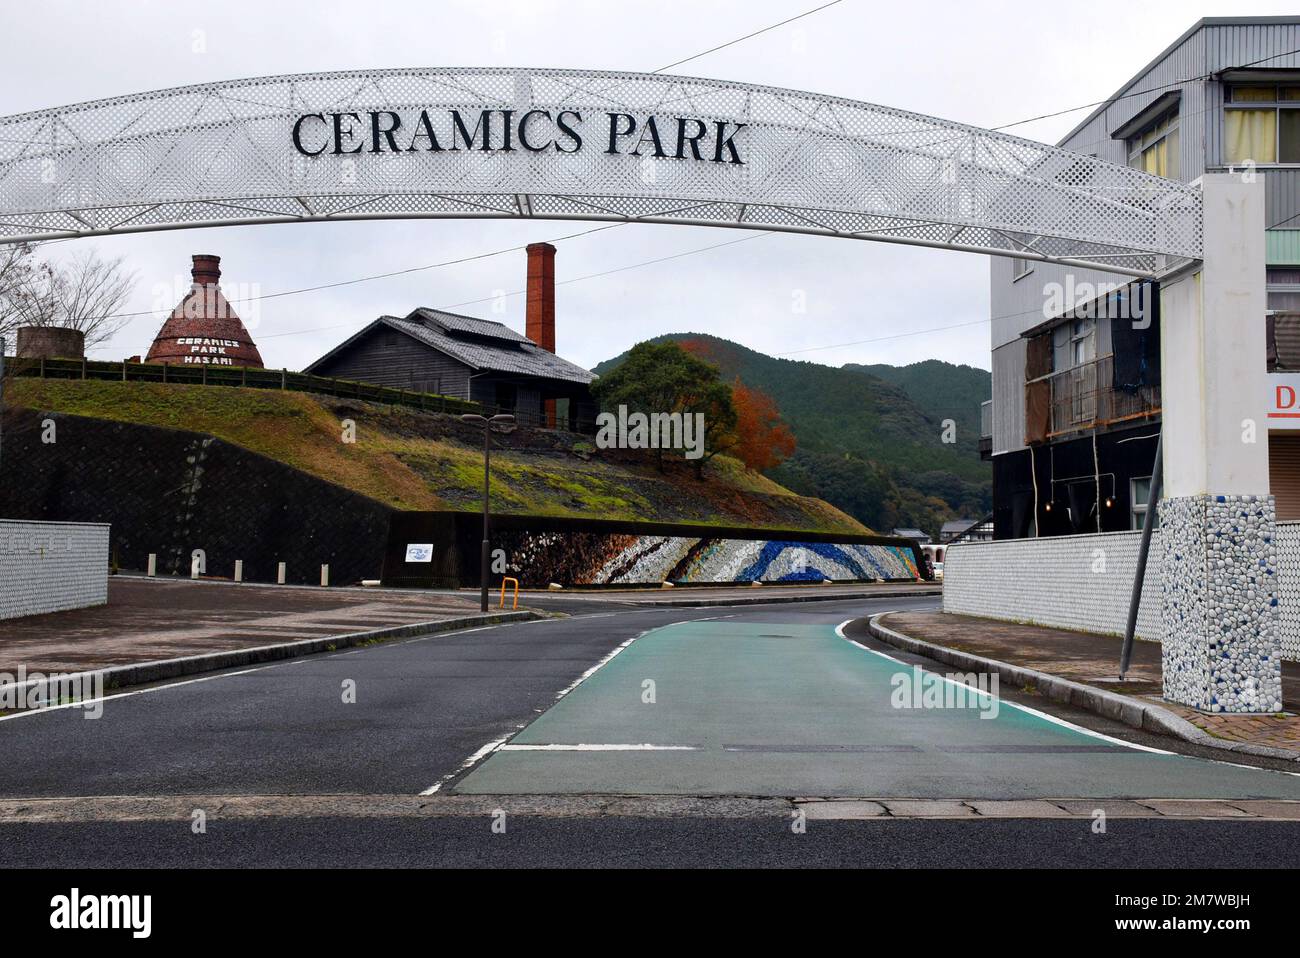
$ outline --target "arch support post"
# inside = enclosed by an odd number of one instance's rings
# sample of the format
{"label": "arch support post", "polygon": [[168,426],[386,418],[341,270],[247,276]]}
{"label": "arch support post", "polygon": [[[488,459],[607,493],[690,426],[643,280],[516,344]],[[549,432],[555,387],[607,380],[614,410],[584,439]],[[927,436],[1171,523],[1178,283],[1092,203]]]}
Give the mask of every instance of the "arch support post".
{"label": "arch support post", "polygon": [[1161,283],[1161,336],[1164,498],[1160,501],[1162,648],[1163,695],[1168,700],[1209,712],[1270,712],[1282,709],[1274,502],[1269,489],[1267,422],[1261,418],[1266,370],[1265,204],[1262,176],[1246,182],[1241,175],[1213,174],[1198,180],[1204,199],[1204,253],[1202,263]]}

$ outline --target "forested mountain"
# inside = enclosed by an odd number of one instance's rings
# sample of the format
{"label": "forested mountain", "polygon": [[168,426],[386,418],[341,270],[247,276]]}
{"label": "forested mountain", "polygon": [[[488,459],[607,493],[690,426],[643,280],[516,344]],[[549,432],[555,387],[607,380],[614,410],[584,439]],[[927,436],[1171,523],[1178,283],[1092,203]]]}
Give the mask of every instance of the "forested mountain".
{"label": "forested mountain", "polygon": [[[811,362],[775,358],[706,334],[678,333],[656,338],[688,344],[692,351],[718,365],[725,380],[738,379],[771,396],[798,443],[793,456],[767,475],[797,493],[825,499],[876,530],[914,525],[936,536],[943,521],[961,516],[979,517],[988,513],[991,496],[991,466],[978,458],[979,404],[990,395],[990,374],[983,370],[931,360],[903,367],[851,365],[837,368]],[[617,366],[622,356],[601,363],[594,371],[601,375]],[[946,419],[953,419],[952,442],[944,442]]]}

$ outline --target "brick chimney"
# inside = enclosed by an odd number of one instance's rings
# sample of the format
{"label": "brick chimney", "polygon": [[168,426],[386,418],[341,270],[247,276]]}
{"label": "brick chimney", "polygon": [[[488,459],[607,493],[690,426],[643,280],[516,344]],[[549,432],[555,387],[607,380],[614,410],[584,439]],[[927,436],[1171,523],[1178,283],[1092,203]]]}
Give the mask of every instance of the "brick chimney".
{"label": "brick chimney", "polygon": [[193,254],[192,259],[192,277],[194,284],[202,286],[218,285],[221,273],[219,267],[220,257],[212,254]]}
{"label": "brick chimney", "polygon": [[554,353],[556,348],[555,326],[554,260],[556,248],[548,243],[534,243],[526,247],[527,257],[526,336],[540,347]]}

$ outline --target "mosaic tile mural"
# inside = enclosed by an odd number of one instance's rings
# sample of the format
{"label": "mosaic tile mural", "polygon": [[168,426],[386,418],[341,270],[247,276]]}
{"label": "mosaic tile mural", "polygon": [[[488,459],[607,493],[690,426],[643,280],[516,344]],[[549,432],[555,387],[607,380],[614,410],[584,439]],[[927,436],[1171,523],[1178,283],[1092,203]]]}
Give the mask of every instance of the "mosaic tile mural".
{"label": "mosaic tile mural", "polygon": [[899,545],[707,538],[597,533],[540,533],[503,530],[492,535],[492,548],[505,549],[509,573],[519,578],[523,587],[543,587],[552,581],[565,585],[622,585],[672,583],[797,582],[884,580],[913,580],[919,575],[912,548]]}

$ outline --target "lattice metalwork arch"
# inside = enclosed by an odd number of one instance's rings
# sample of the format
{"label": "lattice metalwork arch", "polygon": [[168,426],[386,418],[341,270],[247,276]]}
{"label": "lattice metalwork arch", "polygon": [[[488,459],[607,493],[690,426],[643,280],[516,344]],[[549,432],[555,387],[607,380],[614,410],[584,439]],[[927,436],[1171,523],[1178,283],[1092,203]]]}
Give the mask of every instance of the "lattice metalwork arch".
{"label": "lattice metalwork arch", "polygon": [[[1201,203],[1197,188],[1028,140],[882,106],[791,90],[675,76],[572,70],[431,68],[305,74],[201,84],[0,118],[0,242],[232,224],[408,217],[522,217],[674,223],[793,231],[1012,255],[1150,276],[1171,262],[1201,257]],[[472,118],[489,109],[516,122],[529,111],[574,112],[583,147],[559,136],[546,150],[430,150],[426,141],[374,153],[302,155],[291,142],[295,122],[308,115],[304,129],[328,146],[332,114],[355,114],[360,143],[370,136],[371,114],[397,114],[409,136],[425,110],[444,144],[451,110]],[[670,141],[656,159],[652,142],[632,156],[633,136],[609,154],[606,123],[610,113],[628,114],[645,133],[646,117],[691,118],[710,130],[735,130],[740,163],[721,152],[677,159]]]}

